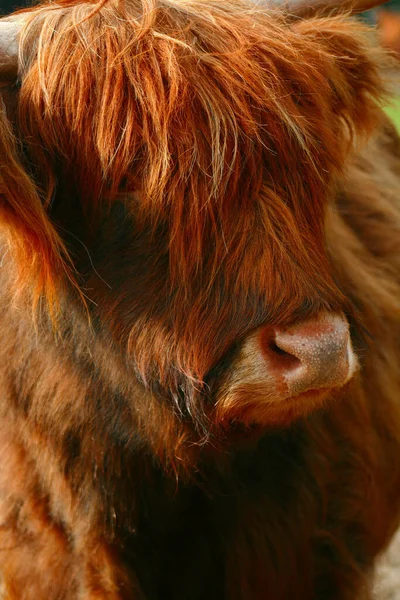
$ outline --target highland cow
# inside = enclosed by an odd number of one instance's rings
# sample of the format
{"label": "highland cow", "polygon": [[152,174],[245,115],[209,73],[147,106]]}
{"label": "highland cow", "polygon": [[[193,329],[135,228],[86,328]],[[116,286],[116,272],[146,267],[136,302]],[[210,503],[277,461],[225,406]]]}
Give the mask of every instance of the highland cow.
{"label": "highland cow", "polygon": [[281,9],[241,0],[57,0],[0,20],[0,224],[1,240],[0,331],[0,569],[4,600],[364,600],[370,598],[374,561],[387,545],[400,520],[400,142],[381,108],[386,92],[383,75],[387,58],[368,29],[339,10]]}

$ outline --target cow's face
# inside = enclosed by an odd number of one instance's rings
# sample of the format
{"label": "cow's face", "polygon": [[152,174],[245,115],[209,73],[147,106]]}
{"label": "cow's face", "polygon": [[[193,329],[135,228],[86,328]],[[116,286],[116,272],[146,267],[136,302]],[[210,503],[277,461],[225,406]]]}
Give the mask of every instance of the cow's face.
{"label": "cow's face", "polygon": [[[237,421],[247,426],[285,424],[318,406],[332,390],[344,386],[357,368],[343,311],[350,309],[333,279],[324,241],[326,206],[333,198],[335,177],[342,169],[354,139],[374,126],[380,83],[374,53],[360,25],[338,18],[291,21],[279,13],[238,5],[160,3],[157,10],[141,17],[141,2],[133,2],[124,8],[111,1],[89,17],[94,5],[69,1],[33,10],[21,35],[20,86],[15,103],[7,112],[24,150],[18,155],[4,114],[2,194],[2,227],[12,250],[29,277],[34,294],[45,293],[52,303],[61,278],[72,280],[89,299],[87,305],[97,334],[112,341],[112,348],[147,392],[173,407],[179,418],[206,428],[227,430]],[[74,278],[69,259],[81,276]]]}

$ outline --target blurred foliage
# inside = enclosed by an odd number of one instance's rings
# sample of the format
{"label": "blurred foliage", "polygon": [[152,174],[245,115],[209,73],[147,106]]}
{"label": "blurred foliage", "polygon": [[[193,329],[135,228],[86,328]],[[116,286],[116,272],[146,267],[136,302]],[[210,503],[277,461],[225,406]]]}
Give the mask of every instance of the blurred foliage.
{"label": "blurred foliage", "polygon": [[400,95],[399,97],[393,98],[393,99],[389,105],[385,108],[385,111],[396,127],[400,135]]}

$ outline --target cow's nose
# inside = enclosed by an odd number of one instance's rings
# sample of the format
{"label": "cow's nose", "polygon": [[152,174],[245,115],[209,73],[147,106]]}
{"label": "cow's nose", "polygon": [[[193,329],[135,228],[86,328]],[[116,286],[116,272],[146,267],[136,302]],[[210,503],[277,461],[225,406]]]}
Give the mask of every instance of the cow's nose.
{"label": "cow's nose", "polygon": [[299,322],[287,327],[274,327],[263,330],[261,342],[263,354],[268,364],[269,374],[284,385],[287,396],[296,396],[303,393],[316,390],[329,389],[343,386],[353,375],[357,366],[357,361],[351,343],[348,323],[344,316],[324,312],[313,318]]}

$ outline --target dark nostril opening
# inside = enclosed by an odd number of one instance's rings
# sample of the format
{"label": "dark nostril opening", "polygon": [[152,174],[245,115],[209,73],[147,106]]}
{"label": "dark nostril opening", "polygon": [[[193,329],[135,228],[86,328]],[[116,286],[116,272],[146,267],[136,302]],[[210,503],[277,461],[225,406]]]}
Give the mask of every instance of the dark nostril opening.
{"label": "dark nostril opening", "polygon": [[269,353],[270,358],[275,357],[276,364],[285,369],[292,369],[300,365],[301,361],[297,357],[290,353],[285,351],[276,344],[275,340],[271,339],[268,343],[268,347]]}
{"label": "dark nostril opening", "polygon": [[275,342],[275,341],[272,340],[269,345],[270,350],[275,353],[281,355],[291,355],[285,351],[277,346]]}

